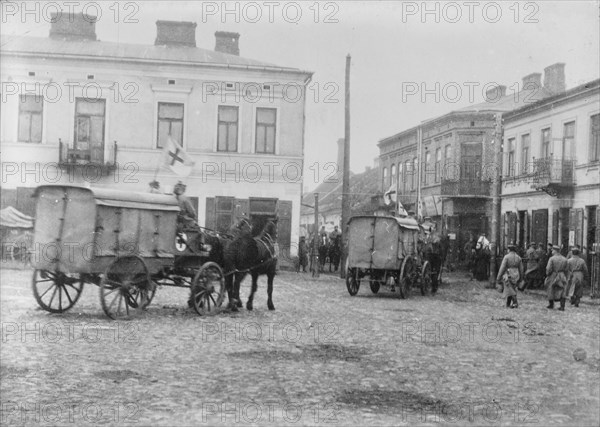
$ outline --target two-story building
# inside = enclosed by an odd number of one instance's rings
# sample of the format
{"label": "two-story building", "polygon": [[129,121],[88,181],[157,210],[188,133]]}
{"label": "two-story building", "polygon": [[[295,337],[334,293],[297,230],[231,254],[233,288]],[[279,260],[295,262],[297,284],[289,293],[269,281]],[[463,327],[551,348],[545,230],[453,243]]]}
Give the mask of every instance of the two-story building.
{"label": "two-story building", "polygon": [[580,245],[587,254],[600,242],[600,147],[600,80],[595,80],[515,110],[504,115],[503,168],[501,209],[504,215],[504,244],[510,241],[516,242],[523,247],[529,242],[558,244],[564,247],[565,253],[571,245]]}
{"label": "two-story building", "polygon": [[554,64],[545,69],[548,78],[542,86],[540,73],[534,73],[524,76],[520,92],[507,93],[507,86],[499,85],[486,90],[485,102],[466,107],[426,121],[421,124],[379,141],[381,171],[381,190],[385,191],[392,186],[397,185],[401,201],[406,209],[415,211],[422,217],[431,217],[441,230],[448,233],[451,245],[451,257],[455,260],[471,234],[475,237],[484,232],[491,236],[492,199],[491,192],[492,182],[501,166],[496,164],[495,129],[497,113],[504,113],[564,91],[559,82],[564,82],[564,64]]}
{"label": "two-story building", "polygon": [[[157,21],[155,44],[143,45],[97,41],[93,16],[63,14],[51,24],[49,37],[2,36],[2,113],[1,120],[2,176],[2,206],[11,205],[28,214],[33,214],[32,191],[38,184],[69,183],[149,192],[149,182],[160,181],[162,191],[169,192],[179,179],[187,183],[187,194],[196,206],[200,225],[225,231],[240,216],[259,217],[279,215],[279,247],[295,249],[298,238],[304,147],[305,110],[305,88],[313,73],[294,68],[282,67],[240,57],[238,33],[216,32],[213,50],[196,47],[196,24],[191,22]],[[169,138],[175,140],[192,159],[194,166],[189,176],[179,177],[165,166],[163,149]]]}

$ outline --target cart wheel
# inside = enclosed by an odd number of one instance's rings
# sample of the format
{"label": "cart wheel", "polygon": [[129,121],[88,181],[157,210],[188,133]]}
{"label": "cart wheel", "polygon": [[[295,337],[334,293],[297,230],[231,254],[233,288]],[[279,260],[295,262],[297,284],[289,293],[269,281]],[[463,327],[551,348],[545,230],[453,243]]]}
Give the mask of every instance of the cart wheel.
{"label": "cart wheel", "polygon": [[346,263],[346,283],[347,289],[350,295],[354,296],[357,294],[360,287],[360,280],[356,278],[356,273],[355,269],[349,267],[349,261],[347,258]]}
{"label": "cart wheel", "polygon": [[381,285],[380,281],[371,281],[370,283],[370,287],[373,294],[377,294],[380,289]]}
{"label": "cart wheel", "polygon": [[399,283],[400,297],[403,299],[408,298],[410,294],[410,289],[413,284],[413,280],[415,268],[414,260],[410,257],[406,257],[403,262],[402,265],[399,279]]}
{"label": "cart wheel", "polygon": [[214,262],[207,262],[202,265],[196,274],[191,284],[192,300],[195,311],[200,315],[205,315],[213,313],[222,305],[225,297],[225,288],[224,275],[220,266]]}
{"label": "cart wheel", "polygon": [[432,273],[431,264],[427,261],[425,261],[422,267],[420,280],[421,284],[421,294],[426,295],[431,292],[432,278]]}
{"label": "cart wheel", "polygon": [[101,281],[100,286],[101,289],[100,296],[102,307],[107,316],[115,320],[131,318],[135,314],[147,306],[150,302],[150,295],[155,292],[155,285],[151,279],[147,268],[143,259],[137,256],[119,257],[108,267],[104,276]]}
{"label": "cart wheel", "polygon": [[61,313],[71,308],[77,301],[82,294],[84,281],[76,274],[70,276],[61,272],[55,272],[44,270],[35,270],[33,274],[32,284],[34,297],[41,308],[52,313]]}

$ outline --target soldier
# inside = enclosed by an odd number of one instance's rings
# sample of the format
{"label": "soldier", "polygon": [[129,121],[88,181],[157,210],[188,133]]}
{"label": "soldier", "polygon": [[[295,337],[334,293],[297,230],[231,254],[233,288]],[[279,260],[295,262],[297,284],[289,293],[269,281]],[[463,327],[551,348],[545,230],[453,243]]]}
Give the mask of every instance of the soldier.
{"label": "soldier", "polygon": [[553,246],[552,256],[548,261],[546,269],[546,275],[547,275],[545,283],[547,290],[547,297],[549,302],[548,309],[554,309],[554,301],[560,301],[560,311],[564,311],[566,298],[565,293],[567,282],[568,265],[565,257],[560,253],[561,249],[557,244]]}
{"label": "soldier", "polygon": [[516,252],[516,245],[512,243],[508,245],[509,253],[505,255],[501,264],[496,280],[498,281],[502,280],[503,284],[503,296],[506,300],[506,307],[514,308],[518,308],[517,293],[517,286],[523,279],[523,270],[522,259]]}
{"label": "soldier", "polygon": [[174,188],[174,192],[178,201],[180,209],[178,216],[178,229],[184,230],[185,229],[200,230],[196,221],[196,213],[194,208],[188,198],[184,194],[186,190],[186,185],[179,181]]}
{"label": "soldier", "polygon": [[306,272],[306,267],[308,264],[308,257],[309,249],[306,242],[306,238],[303,236],[300,237],[298,252],[298,258],[299,256],[297,272],[299,272],[301,266],[303,272]]}
{"label": "soldier", "polygon": [[539,266],[539,255],[536,249],[536,244],[533,242],[531,242],[528,249],[526,253],[527,264],[527,268],[525,272],[525,276],[524,287],[519,289],[522,291],[531,286],[536,282],[538,274]]}
{"label": "soldier", "polygon": [[589,279],[589,274],[587,266],[584,260],[580,256],[579,248],[572,248],[572,256],[567,262],[569,275],[568,280],[568,286],[566,296],[570,298],[570,304],[578,308],[580,300],[583,295],[583,289],[584,283]]}
{"label": "soldier", "polygon": [[546,267],[547,266],[548,258],[546,253],[544,249],[544,245],[541,243],[538,244],[537,252],[539,261],[538,264],[538,279],[535,287],[540,287],[544,283]]}

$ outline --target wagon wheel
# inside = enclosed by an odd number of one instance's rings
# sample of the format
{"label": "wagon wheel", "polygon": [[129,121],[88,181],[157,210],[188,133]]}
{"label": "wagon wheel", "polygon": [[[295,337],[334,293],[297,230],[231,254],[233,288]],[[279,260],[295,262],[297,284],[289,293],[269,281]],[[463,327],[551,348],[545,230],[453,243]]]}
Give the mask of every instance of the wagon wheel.
{"label": "wagon wheel", "polygon": [[427,261],[425,261],[422,267],[420,280],[421,286],[421,294],[426,295],[431,292],[432,278],[432,273],[431,264]]}
{"label": "wagon wheel", "polygon": [[370,281],[370,287],[373,294],[377,294],[380,289],[381,285],[381,282],[377,280],[378,281]]}
{"label": "wagon wheel", "polygon": [[413,284],[415,270],[416,268],[414,260],[410,257],[406,257],[403,262],[400,273],[399,282],[400,297],[403,299],[408,298],[410,294],[410,289]]}
{"label": "wagon wheel", "polygon": [[204,315],[212,313],[222,305],[225,297],[225,284],[223,271],[217,263],[213,262],[207,262],[202,265],[196,274],[191,285],[192,301],[195,311],[200,315]]}
{"label": "wagon wheel", "polygon": [[33,274],[32,283],[34,297],[41,308],[52,313],[61,313],[71,308],[78,300],[83,290],[84,281],[79,275],[68,275],[64,273],[44,270],[35,270]]}
{"label": "wagon wheel", "polygon": [[355,296],[358,292],[360,285],[360,280],[356,278],[356,273],[355,269],[349,267],[349,261],[347,258],[346,263],[346,284],[348,292],[351,296]]}
{"label": "wagon wheel", "polygon": [[155,291],[155,285],[151,278],[148,270],[142,258],[135,256],[127,256],[118,258],[108,267],[104,276],[101,281],[100,286],[101,289],[100,296],[102,307],[107,316],[115,320],[122,319],[128,319],[148,305]]}

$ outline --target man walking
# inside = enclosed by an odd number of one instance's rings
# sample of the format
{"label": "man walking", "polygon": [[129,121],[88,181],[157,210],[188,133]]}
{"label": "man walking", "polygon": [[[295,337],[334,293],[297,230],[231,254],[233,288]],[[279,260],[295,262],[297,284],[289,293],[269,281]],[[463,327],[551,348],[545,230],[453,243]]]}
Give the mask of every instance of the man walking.
{"label": "man walking", "polygon": [[502,280],[503,284],[503,296],[506,300],[506,307],[514,308],[518,308],[517,293],[517,287],[519,282],[523,280],[523,270],[522,259],[516,252],[516,245],[512,243],[508,245],[509,253],[505,255],[501,264],[496,280],[498,281]]}
{"label": "man walking", "polygon": [[548,261],[546,272],[546,279],[547,297],[549,302],[548,309],[554,309],[554,301],[560,301],[560,311],[564,311],[565,308],[567,280],[568,267],[567,260],[560,252],[560,246],[554,245],[552,249],[552,256]]}
{"label": "man walking", "polygon": [[572,248],[572,257],[567,260],[569,276],[568,279],[568,286],[566,296],[570,298],[570,304],[578,308],[580,300],[583,295],[583,288],[584,284],[588,279],[588,269],[586,263],[580,256],[580,251],[578,247]]}
{"label": "man walking", "polygon": [[527,268],[525,272],[525,276],[524,287],[519,290],[523,291],[529,287],[533,287],[537,279],[538,273],[539,256],[536,250],[536,245],[533,241],[529,246],[529,247],[526,253],[527,264]]}

